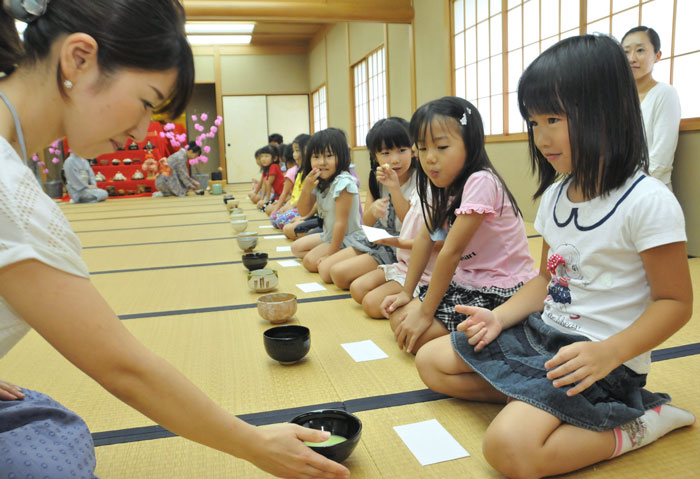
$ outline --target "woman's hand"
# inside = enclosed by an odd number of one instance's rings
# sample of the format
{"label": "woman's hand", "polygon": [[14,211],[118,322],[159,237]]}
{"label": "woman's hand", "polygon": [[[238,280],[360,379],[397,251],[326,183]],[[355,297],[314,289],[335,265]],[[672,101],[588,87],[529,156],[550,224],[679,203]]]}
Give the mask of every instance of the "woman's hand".
{"label": "woman's hand", "polygon": [[494,312],[484,308],[462,305],[458,305],[454,309],[459,313],[470,315],[467,319],[463,321],[457,326],[457,330],[465,333],[469,339],[468,341],[470,345],[474,346],[474,351],[479,352],[487,345],[493,341],[501,333],[503,329]]}
{"label": "woman's hand", "polygon": [[390,199],[388,198],[381,198],[373,202],[369,207],[369,211],[376,220],[383,217],[387,214],[387,210]]}
{"label": "woman's hand", "polygon": [[378,181],[391,190],[395,189],[400,188],[400,183],[398,175],[391,167],[388,163],[377,167],[376,172],[376,177]]}
{"label": "woman's hand", "polygon": [[383,315],[388,319],[391,314],[399,308],[409,303],[412,299],[412,297],[404,291],[399,292],[401,293],[387,296],[382,302],[380,306],[380,309]]}
{"label": "woman's hand", "polygon": [[5,401],[9,401],[23,399],[25,396],[20,388],[10,383],[0,380],[0,400]]}
{"label": "woman's hand", "polygon": [[261,469],[277,477],[290,478],[344,478],[350,476],[347,468],[324,457],[310,449],[301,441],[321,442],[327,439],[330,435],[327,431],[323,431],[307,428],[294,424],[277,424],[257,428],[260,437],[251,442],[252,451],[249,456],[244,457]]}
{"label": "woman's hand", "polygon": [[400,349],[405,349],[406,353],[412,353],[415,345],[422,334],[431,326],[433,319],[432,315],[426,315],[422,309],[422,303],[418,303],[415,308],[410,306],[401,311],[396,313],[405,315],[400,321],[394,332],[396,342]]}
{"label": "woman's hand", "polygon": [[567,386],[576,383],[574,387],[567,391],[567,396],[573,396],[585,390],[595,382],[607,376],[610,372],[621,364],[607,346],[606,341],[581,341],[562,347],[554,357],[545,363],[545,368],[551,371],[547,372],[547,378],[553,381],[553,387]]}

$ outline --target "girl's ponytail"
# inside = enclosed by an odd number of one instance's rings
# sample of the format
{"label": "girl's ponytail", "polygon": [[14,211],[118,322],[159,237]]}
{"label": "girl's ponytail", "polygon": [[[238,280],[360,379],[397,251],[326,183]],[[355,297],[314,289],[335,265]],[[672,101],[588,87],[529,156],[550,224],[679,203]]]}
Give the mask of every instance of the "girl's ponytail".
{"label": "girl's ponytail", "polygon": [[22,57],[24,53],[23,46],[16,28],[14,18],[2,8],[0,8],[0,71],[6,75],[12,73]]}

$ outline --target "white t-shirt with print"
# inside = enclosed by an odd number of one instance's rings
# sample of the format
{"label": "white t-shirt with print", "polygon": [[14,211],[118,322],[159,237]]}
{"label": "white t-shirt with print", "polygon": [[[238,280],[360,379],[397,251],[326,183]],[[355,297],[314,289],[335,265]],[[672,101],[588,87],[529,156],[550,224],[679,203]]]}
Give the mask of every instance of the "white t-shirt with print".
{"label": "white t-shirt with print", "polygon": [[[80,257],[81,243],[72,230],[67,219],[52,199],[44,193],[33,174],[5,139],[0,136],[0,268],[25,260],[34,259],[53,267],[77,276],[88,277],[88,269]],[[0,296],[0,357],[5,355],[29,330],[30,326],[9,307],[4,298]],[[43,292],[37,291],[30,293],[40,297]]]}
{"label": "white t-shirt with print", "polygon": [[[579,203],[572,203],[567,196],[568,181],[557,182],[546,190],[542,198],[534,226],[550,247],[548,254],[548,269],[552,275],[542,317],[545,323],[566,333],[583,335],[595,341],[605,339],[627,328],[644,312],[651,300],[650,289],[640,253],[651,248],[671,243],[686,241],[684,217],[680,206],[672,193],[657,179],[638,173],[618,189],[606,196]],[[637,373],[648,373],[652,355],[648,352],[624,363]]]}

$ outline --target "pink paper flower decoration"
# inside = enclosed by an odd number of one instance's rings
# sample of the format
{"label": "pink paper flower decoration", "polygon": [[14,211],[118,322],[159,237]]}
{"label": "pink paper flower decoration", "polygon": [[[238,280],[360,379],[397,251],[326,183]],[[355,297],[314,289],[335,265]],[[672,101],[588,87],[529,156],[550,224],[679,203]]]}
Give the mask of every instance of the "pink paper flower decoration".
{"label": "pink paper flower decoration", "polygon": [[159,136],[162,138],[165,138],[165,132],[159,132]]}
{"label": "pink paper flower decoration", "polygon": [[171,140],[170,143],[173,147],[177,148],[181,145],[179,143],[174,140]]}
{"label": "pink paper flower decoration", "polygon": [[208,157],[202,155],[201,157],[200,155],[200,160],[204,163],[206,163],[208,161]]}
{"label": "pink paper flower decoration", "polygon": [[204,129],[204,127],[200,124],[195,124],[194,126],[196,130],[202,132]]}
{"label": "pink paper flower decoration", "polygon": [[216,126],[212,126],[210,129],[210,132],[215,133],[219,132],[218,131],[218,128]]}
{"label": "pink paper flower decoration", "polygon": [[196,145],[201,147],[202,145],[202,141],[198,139],[195,143],[198,144]]}
{"label": "pink paper flower decoration", "polygon": [[38,156],[36,153],[32,155],[32,159],[34,162],[38,162],[39,160]]}
{"label": "pink paper flower decoration", "polygon": [[197,164],[197,159],[192,159],[188,160],[188,163],[193,166]]}
{"label": "pink paper flower decoration", "polygon": [[203,150],[205,153],[209,153],[211,151],[211,147],[209,146],[204,146]]}
{"label": "pink paper flower decoration", "polygon": [[43,161],[39,161],[38,164],[40,166],[45,166],[45,163]]}
{"label": "pink paper flower decoration", "polygon": [[201,121],[206,121],[208,119],[208,115],[206,113],[202,113],[200,116]]}
{"label": "pink paper flower decoration", "polygon": [[197,117],[196,115],[192,115],[191,117],[192,121],[197,121]]}
{"label": "pink paper flower decoration", "polygon": [[174,130],[175,126],[173,123],[167,123],[164,127],[164,129],[165,131]]}
{"label": "pink paper flower decoration", "polygon": [[53,161],[51,162],[55,164],[59,163],[59,159],[57,157],[53,157],[51,161]]}
{"label": "pink paper flower decoration", "polygon": [[44,169],[43,172],[43,173],[48,174],[49,172],[49,170],[48,169]]}

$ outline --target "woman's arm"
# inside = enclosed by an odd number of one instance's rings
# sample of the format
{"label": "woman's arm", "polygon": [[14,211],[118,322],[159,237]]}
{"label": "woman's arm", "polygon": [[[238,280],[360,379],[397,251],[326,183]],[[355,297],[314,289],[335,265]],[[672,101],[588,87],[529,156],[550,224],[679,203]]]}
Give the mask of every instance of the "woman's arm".
{"label": "woman's arm", "polygon": [[344,189],[338,196],[335,201],[335,212],[331,243],[327,255],[330,256],[341,249],[343,240],[347,231],[348,220],[353,200],[353,194]]}
{"label": "woman's arm", "polygon": [[544,365],[551,370],[547,377],[554,380],[554,386],[559,387],[578,383],[566,393],[571,396],[583,391],[596,381],[608,375],[613,369],[643,353],[649,351],[670,337],[688,322],[692,314],[693,296],[685,243],[679,242],[655,247],[640,253],[650,287],[652,300],[640,317],[627,328],[605,340],[597,342],[574,343],[561,349],[554,358]]}
{"label": "woman's arm", "polygon": [[647,132],[649,137],[653,138],[653,142],[648,144],[649,158],[649,173],[656,178],[662,178],[670,173],[673,166],[674,156],[677,145],[679,134],[679,126],[681,118],[681,113],[680,102],[675,90],[669,90],[668,94],[663,95],[660,99],[654,110],[655,115],[653,119],[652,128],[653,132]]}
{"label": "woman's arm", "polygon": [[[117,397],[174,433],[208,446],[250,461],[275,474],[292,473],[296,476],[310,468],[320,477],[321,470],[333,471],[341,477],[346,469],[314,454],[297,439],[307,433],[302,429],[290,429],[286,426],[277,426],[268,430],[251,426],[220,408],[166,361],[145,348],[126,328],[106,303],[88,279],[71,275],[34,260],[27,260],[0,269],[0,294],[17,313],[66,358]],[[28,292],[43,291],[40,298]]]}

